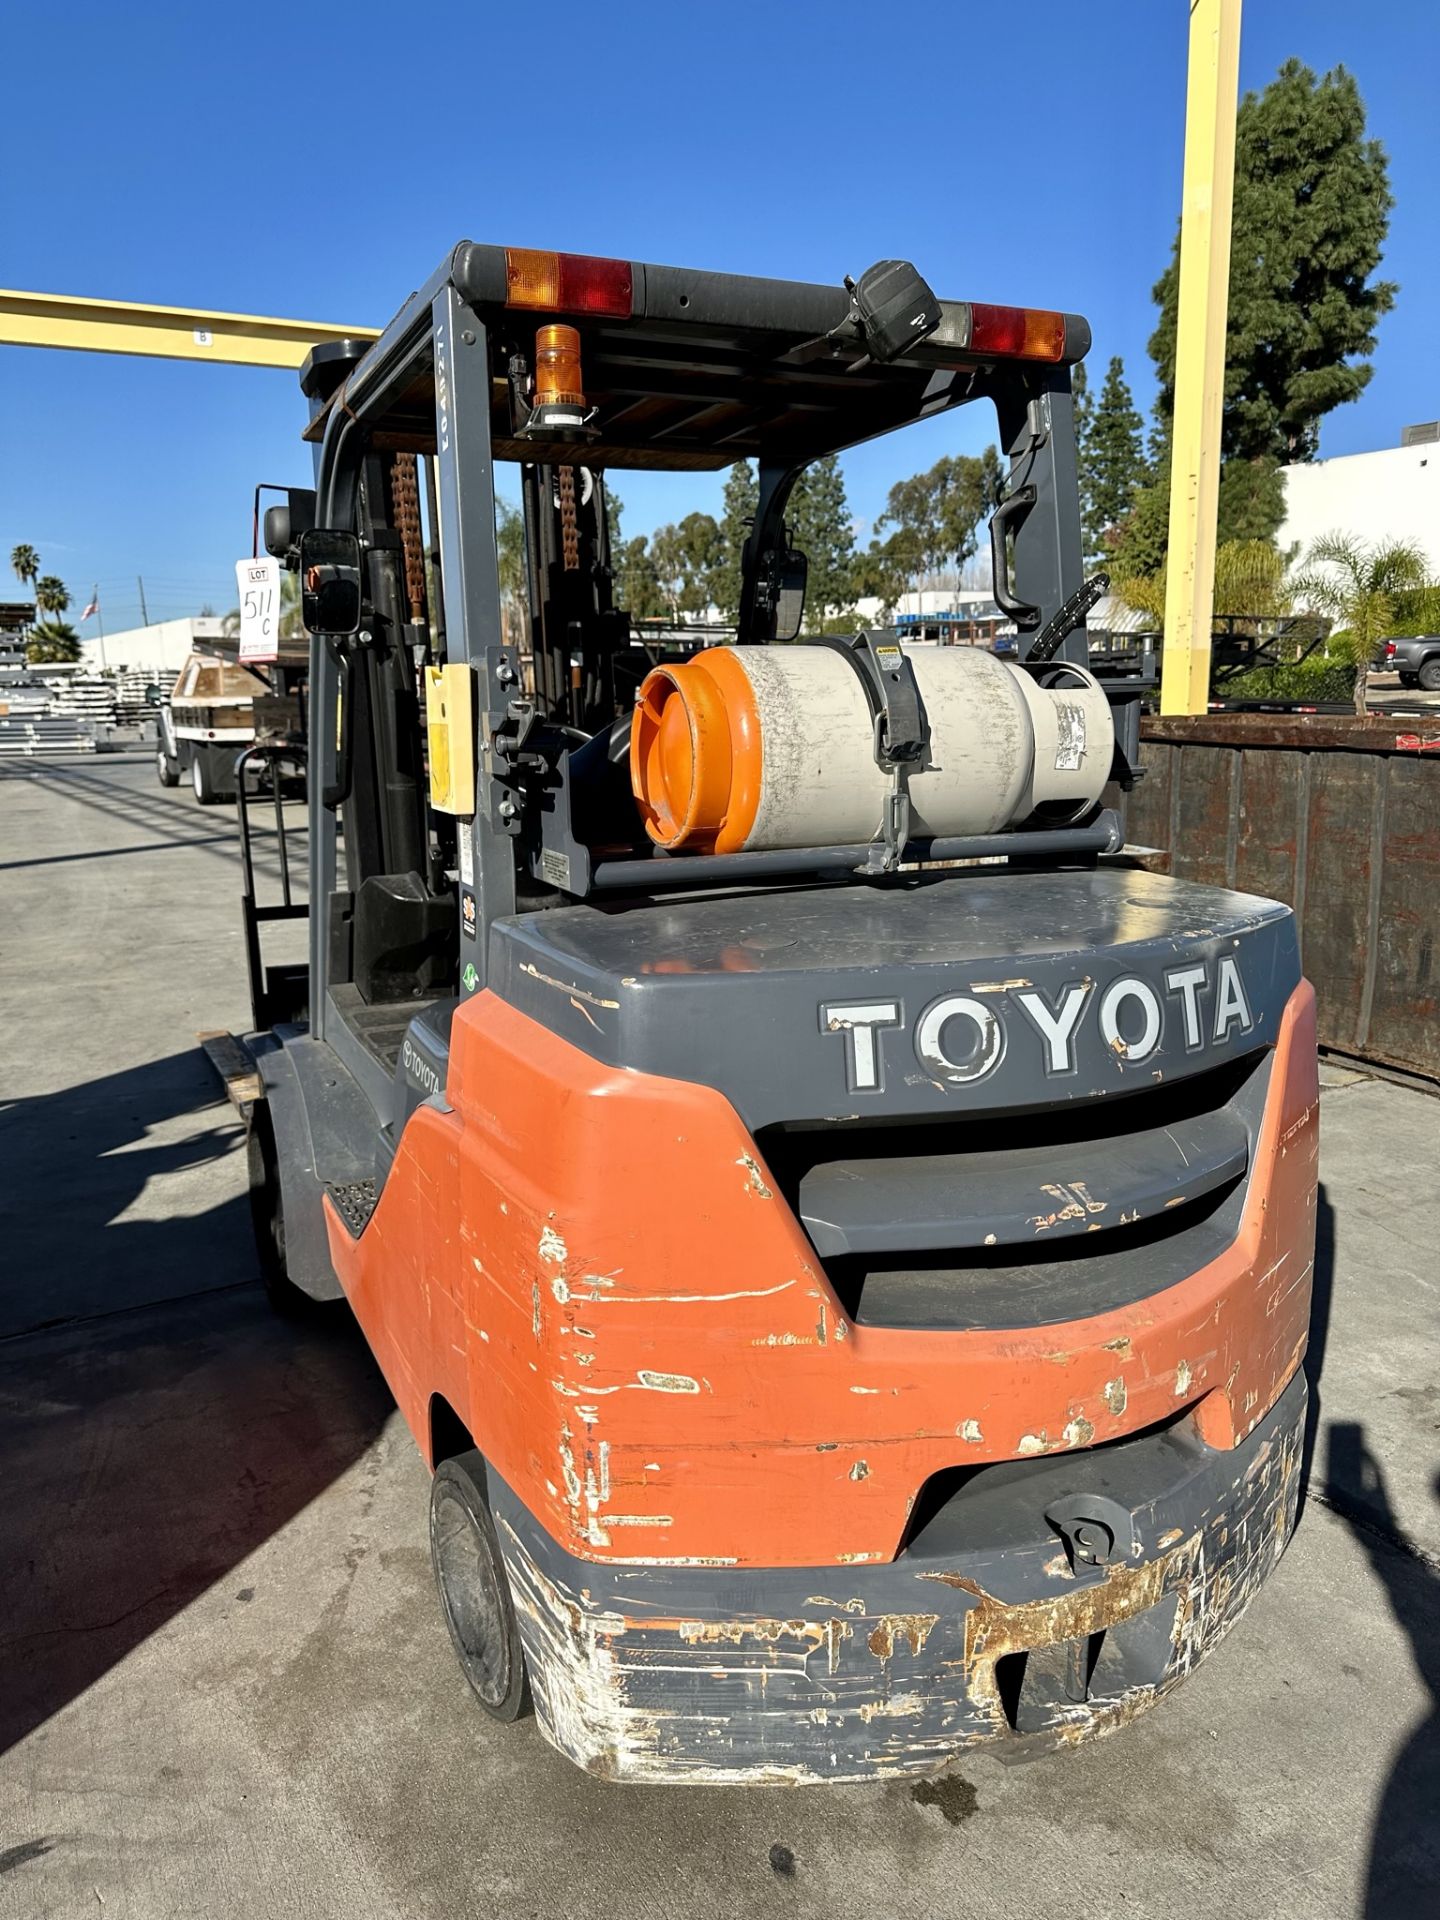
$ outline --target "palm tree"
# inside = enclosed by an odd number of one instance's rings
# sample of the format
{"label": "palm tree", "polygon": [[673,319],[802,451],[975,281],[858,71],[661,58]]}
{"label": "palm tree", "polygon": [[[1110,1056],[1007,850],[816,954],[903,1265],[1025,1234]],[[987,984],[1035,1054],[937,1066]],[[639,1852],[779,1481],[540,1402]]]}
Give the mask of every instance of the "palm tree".
{"label": "palm tree", "polygon": [[21,543],[13,548],[10,558],[12,569],[24,588],[32,592],[34,583],[38,575],[40,563],[38,554],[32,545]]}
{"label": "palm tree", "polygon": [[[1290,612],[1294,597],[1294,583],[1285,580],[1288,558],[1267,540],[1227,541],[1216,550],[1212,612],[1217,617],[1279,618]],[[1155,574],[1116,579],[1113,590],[1130,608],[1150,616],[1159,626],[1164,624],[1167,570],[1163,567]]]}
{"label": "palm tree", "polygon": [[71,604],[71,597],[62,580],[57,576],[40,576],[35,585],[35,596],[37,608],[46,613],[54,615],[63,614]]}
{"label": "palm tree", "polygon": [[1304,570],[1293,583],[1295,597],[1333,616],[1339,630],[1331,634],[1328,645],[1356,665],[1354,700],[1356,715],[1365,715],[1370,663],[1396,621],[1398,596],[1429,585],[1429,568],[1424,550],[1415,543],[1402,541],[1366,543],[1350,535],[1332,532],[1314,541],[1305,558]]}
{"label": "palm tree", "polygon": [[27,642],[26,655],[27,663],[32,665],[75,662],[81,658],[81,647],[78,634],[70,623],[53,619],[38,624],[32,629]]}

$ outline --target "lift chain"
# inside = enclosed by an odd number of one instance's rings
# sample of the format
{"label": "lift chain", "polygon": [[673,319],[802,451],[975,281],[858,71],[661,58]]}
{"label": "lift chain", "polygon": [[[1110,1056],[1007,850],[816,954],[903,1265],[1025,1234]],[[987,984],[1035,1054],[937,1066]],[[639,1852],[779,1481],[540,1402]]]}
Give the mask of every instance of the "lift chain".
{"label": "lift chain", "polygon": [[561,522],[563,565],[565,571],[578,571],[580,566],[580,554],[574,467],[561,465],[555,470]]}
{"label": "lift chain", "polygon": [[420,515],[417,463],[415,456],[397,453],[391,457],[390,488],[394,524],[401,537],[405,571],[406,593],[411,624],[424,625],[426,617],[425,567]]}

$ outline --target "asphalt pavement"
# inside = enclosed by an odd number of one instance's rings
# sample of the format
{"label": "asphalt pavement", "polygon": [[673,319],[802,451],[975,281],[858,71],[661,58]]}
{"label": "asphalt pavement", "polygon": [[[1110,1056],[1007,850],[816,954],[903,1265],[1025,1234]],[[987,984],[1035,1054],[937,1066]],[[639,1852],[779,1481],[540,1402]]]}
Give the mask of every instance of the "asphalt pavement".
{"label": "asphalt pavement", "polygon": [[1175,1696],[1109,1740],[1010,1770],[983,1754],[961,1755],[938,1785],[786,1790],[617,1788],[588,1779],[547,1748],[532,1721],[499,1729],[472,1706],[441,1625],[427,1567],[425,1470],[347,1313],[301,1328],[271,1318],[254,1275],[239,1132],[194,1041],[196,1030],[247,1024],[233,808],[201,810],[187,789],[161,791],[147,758],[105,756],[0,767],[0,1920],[432,1916],[954,1916],[1404,1916],[1440,1912],[1440,1287],[1430,1202],[1440,1158],[1440,1098],[1333,1067],[1322,1098],[1322,1197],[1311,1371],[1317,1389],[1308,1493],[1295,1543],[1230,1639]]}

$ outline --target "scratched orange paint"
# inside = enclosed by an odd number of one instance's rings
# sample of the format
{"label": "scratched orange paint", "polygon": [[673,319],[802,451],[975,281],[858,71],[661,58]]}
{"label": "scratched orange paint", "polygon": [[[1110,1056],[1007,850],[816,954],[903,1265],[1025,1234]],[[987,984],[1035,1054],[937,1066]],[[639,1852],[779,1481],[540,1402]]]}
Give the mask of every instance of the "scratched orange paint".
{"label": "scratched orange paint", "polygon": [[604,1066],[484,992],[454,1015],[447,1114],[421,1107],[407,1125],[377,1210],[358,1243],[326,1204],[331,1249],[338,1274],[418,1443],[428,1456],[431,1395],[448,1399],[494,1467],[558,1541],[583,1558],[780,1565],[889,1561],[900,1547],[912,1498],[935,1472],[1120,1437],[1193,1405],[1210,1444],[1233,1446],[1265,1415],[1299,1363],[1306,1345],[1314,1239],[1318,1101],[1313,991],[1302,983],[1286,1007],[1241,1230],[1228,1252],[1167,1291],[1101,1316],[1029,1330],[935,1333],[855,1326],[846,1317],[733,1107],[715,1090]]}

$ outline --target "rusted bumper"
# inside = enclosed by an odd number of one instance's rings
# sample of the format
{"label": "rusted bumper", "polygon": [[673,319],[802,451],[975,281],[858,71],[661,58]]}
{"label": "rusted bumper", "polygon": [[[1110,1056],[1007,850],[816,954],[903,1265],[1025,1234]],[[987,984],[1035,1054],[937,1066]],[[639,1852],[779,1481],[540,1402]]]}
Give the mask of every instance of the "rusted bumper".
{"label": "rusted bumper", "polygon": [[490,1486],[542,1727],[554,1746],[590,1773],[635,1782],[834,1782],[931,1773],[966,1746],[993,1742],[999,1758],[1020,1757],[1105,1733],[1145,1710],[1188,1674],[1239,1617],[1287,1544],[1295,1518],[1306,1391],[1298,1372],[1270,1412],[1233,1452],[1207,1447],[1190,1421],[1087,1452],[980,1469],[924,1524],[900,1559],[885,1566],[771,1569],[578,1561],[557,1545],[498,1481]]}

